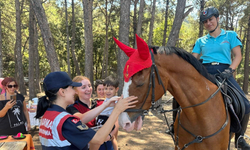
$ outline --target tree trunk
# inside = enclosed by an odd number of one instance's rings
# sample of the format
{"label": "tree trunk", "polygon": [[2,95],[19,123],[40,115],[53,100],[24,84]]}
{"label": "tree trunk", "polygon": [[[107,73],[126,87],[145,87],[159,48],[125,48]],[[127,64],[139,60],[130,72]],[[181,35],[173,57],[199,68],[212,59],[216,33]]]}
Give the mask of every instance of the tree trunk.
{"label": "tree trunk", "polygon": [[19,0],[15,0],[16,16],[16,56],[17,68],[16,72],[17,80],[19,84],[19,88],[20,92],[22,95],[26,95],[26,88],[24,82],[23,69],[22,62],[21,43],[22,38],[21,35],[21,17],[20,4]]}
{"label": "tree trunk", "polygon": [[156,0],[153,0],[153,5],[151,14],[152,16],[151,15],[150,25],[149,34],[148,45],[152,45],[153,31],[154,24],[155,14],[155,10]]}
{"label": "tree trunk", "polygon": [[105,38],[105,42],[104,55],[103,59],[102,72],[102,77],[103,79],[107,77],[108,75],[107,71],[108,69],[108,56],[109,58],[108,53],[109,44],[108,41],[108,28],[109,24],[108,21],[109,23],[108,19],[109,21],[108,12],[108,2],[109,1],[105,0],[105,9],[104,13],[105,17],[105,33],[106,31]]}
{"label": "tree trunk", "polygon": [[44,9],[42,5],[40,0],[31,0],[33,10],[34,10],[36,16],[41,32],[43,38],[44,44],[46,50],[47,56],[48,61],[50,65],[51,72],[58,71],[60,71],[60,68],[58,58],[55,49],[53,41],[53,39],[49,26]]}
{"label": "tree trunk", "polygon": [[71,51],[73,60],[77,75],[81,75],[81,74],[78,63],[75,53],[75,29],[76,31],[75,19],[74,4],[74,0],[72,0],[72,31],[71,46]]}
{"label": "tree trunk", "polygon": [[83,0],[84,14],[84,24],[85,42],[85,76],[89,78],[92,84],[93,84],[93,40],[92,23],[92,12],[93,0]]}
{"label": "tree trunk", "polygon": [[17,60],[16,55],[17,57],[17,52],[16,47],[17,49],[17,43],[15,43],[14,51],[14,55],[15,69],[15,77],[14,77],[18,82],[19,80],[19,76],[17,74],[18,68],[17,64]]}
{"label": "tree trunk", "polygon": [[242,30],[243,26],[241,24],[240,28],[240,32],[239,37],[242,37]]}
{"label": "tree trunk", "polygon": [[29,85],[28,83],[29,87],[29,99],[31,99],[35,97],[36,97],[35,90],[35,82],[34,77],[35,71],[34,66],[35,62],[34,64],[35,58],[34,60],[35,47],[34,49],[35,43],[35,22],[34,11],[33,11],[31,3],[30,2],[29,21]]}
{"label": "tree trunk", "polygon": [[[233,23],[235,23],[234,20],[234,16],[231,16],[231,19],[230,30],[233,30],[234,32],[234,27]],[[236,25],[237,25],[237,24],[236,23]]]}
{"label": "tree trunk", "polygon": [[[140,6],[138,16],[138,21],[136,30],[136,34],[139,36],[141,36],[141,32],[142,26],[143,17],[144,13],[143,15],[144,10],[145,2],[144,0],[140,0]],[[137,45],[135,41],[134,47],[136,50],[137,46]],[[136,41],[136,39],[134,40]]]}
{"label": "tree trunk", "polygon": [[2,55],[2,28],[1,15],[2,11],[1,13],[1,8],[0,10],[0,77],[3,77],[3,68]]}
{"label": "tree trunk", "polygon": [[135,48],[136,46],[136,38],[135,33],[136,35],[137,21],[136,23],[137,19],[136,20],[137,16],[136,18],[137,10],[137,6],[138,0],[134,0],[134,9],[133,22],[133,29],[134,35],[133,33],[134,39],[134,43],[133,44]]}
{"label": "tree trunk", "polygon": [[[226,27],[226,30],[228,30],[229,18],[229,9],[230,8],[226,7],[226,25],[225,23]],[[226,5],[227,5],[227,4],[226,3]]]}
{"label": "tree trunk", "polygon": [[248,94],[248,90],[249,78],[249,69],[250,71],[249,66],[249,57],[250,41],[250,15],[249,17],[248,26],[247,37],[246,48],[245,52],[245,56],[244,71],[244,77],[243,86],[243,90],[245,94]]}
{"label": "tree trunk", "polygon": [[162,44],[164,47],[166,43],[166,39],[167,37],[166,36],[168,24],[168,13],[169,15],[168,10],[169,4],[169,0],[167,0],[166,5],[165,18],[165,22],[163,36],[163,40]]}
{"label": "tree trunk", "polygon": [[169,36],[167,44],[167,46],[175,46],[177,41],[178,41],[179,35],[180,30],[184,16],[184,12],[186,3],[186,0],[178,0],[175,14],[175,18],[173,24],[172,29]]}
{"label": "tree trunk", "polygon": [[66,28],[67,40],[67,62],[68,70],[68,74],[71,78],[70,60],[70,56],[69,45],[69,33],[68,29],[69,31],[68,26],[68,19],[67,4],[67,0],[65,0],[65,20],[66,18],[65,23]]}
{"label": "tree trunk", "polygon": [[[199,37],[202,37],[203,35],[203,31],[204,27],[203,29],[203,23],[201,22],[199,22]],[[200,11],[202,12],[204,10],[205,2],[204,0],[200,0]]]}
{"label": "tree trunk", "polygon": [[[36,78],[35,83],[36,88],[35,92],[38,93],[42,92],[41,90],[40,77],[39,60],[38,45],[38,32],[37,27],[37,23],[35,20],[34,25],[34,48],[33,46],[34,50],[34,58],[35,62],[34,60],[35,66],[35,80]],[[35,13],[34,16],[35,18]]]}
{"label": "tree trunk", "polygon": [[[119,31],[119,41],[127,45],[129,45],[129,36],[130,18],[130,7],[131,1],[129,0],[120,0],[120,6],[121,6],[120,10],[120,14]],[[120,84],[119,83],[119,88],[118,95],[121,95],[122,91],[123,83],[123,69],[128,58],[124,52],[119,49],[118,50],[118,57],[117,68],[117,72],[118,80]]]}

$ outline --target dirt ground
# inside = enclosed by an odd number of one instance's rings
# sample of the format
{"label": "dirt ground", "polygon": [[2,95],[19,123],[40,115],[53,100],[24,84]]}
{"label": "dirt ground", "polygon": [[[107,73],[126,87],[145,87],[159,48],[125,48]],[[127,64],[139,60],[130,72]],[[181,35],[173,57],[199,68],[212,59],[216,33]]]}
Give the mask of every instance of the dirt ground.
{"label": "dirt ground", "polygon": [[[135,131],[127,133],[120,128],[118,135],[118,146],[119,150],[174,150],[174,144],[172,139],[171,136],[165,133],[167,126],[164,116],[156,111],[151,111],[144,119],[143,129],[139,131]],[[38,126],[36,129],[31,131],[30,133],[32,134],[34,143],[37,150],[41,150],[41,146],[39,141],[38,130]],[[162,104],[164,109],[171,109],[171,100],[171,95],[166,95],[168,96],[163,96],[161,103]],[[250,124],[248,124],[248,129],[245,136],[249,136],[246,140],[250,145],[250,139],[248,139],[250,136]],[[170,122],[172,122],[171,117],[172,119],[172,113],[167,113],[167,117]],[[234,141],[232,138],[231,143],[231,150],[235,150],[234,146]],[[250,99],[250,95],[248,95],[248,99]]]}

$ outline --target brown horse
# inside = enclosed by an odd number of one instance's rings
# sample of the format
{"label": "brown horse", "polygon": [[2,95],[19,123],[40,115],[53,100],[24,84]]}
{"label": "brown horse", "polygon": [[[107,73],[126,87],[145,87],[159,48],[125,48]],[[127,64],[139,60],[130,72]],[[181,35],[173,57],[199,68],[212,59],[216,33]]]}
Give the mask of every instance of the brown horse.
{"label": "brown horse", "polygon": [[126,131],[137,130],[141,128],[142,124],[141,116],[143,112],[151,107],[152,99],[158,100],[162,97],[166,89],[173,95],[182,108],[174,124],[175,136],[175,149],[202,150],[225,150],[228,148],[230,127],[230,119],[228,116],[228,112],[224,102],[223,97],[218,87],[214,83],[209,80],[209,76],[200,62],[189,53],[180,49],[172,47],[161,47],[157,48],[157,51],[152,51],[145,42],[140,37],[136,36],[137,40],[137,49],[134,49],[127,46],[115,39],[117,44],[129,57],[124,70],[124,80],[123,96],[126,97],[132,95],[137,96],[139,100],[135,109],[122,113],[119,118],[119,123]]}

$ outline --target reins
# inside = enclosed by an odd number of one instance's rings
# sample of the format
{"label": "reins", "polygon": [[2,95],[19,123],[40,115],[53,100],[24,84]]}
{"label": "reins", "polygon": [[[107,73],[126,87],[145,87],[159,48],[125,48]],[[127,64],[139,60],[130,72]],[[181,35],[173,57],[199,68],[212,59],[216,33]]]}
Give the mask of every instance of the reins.
{"label": "reins", "polygon": [[[209,138],[217,134],[221,131],[227,126],[229,117],[228,113],[228,109],[226,101],[225,103],[226,116],[226,120],[225,122],[219,130],[218,130],[214,133],[207,136],[202,136],[193,134],[193,133],[188,130],[181,124],[180,119],[180,111],[178,111],[178,125],[180,125],[183,129],[194,137],[196,138],[192,141],[184,145],[184,148],[183,146],[182,150],[186,148],[190,145],[196,143],[200,143],[205,139]],[[215,93],[214,93],[206,100],[205,101],[198,104],[194,105],[191,107],[195,107],[203,104],[210,100],[215,95],[217,94],[222,87],[223,83],[224,85],[225,79],[223,82],[218,88]],[[188,107],[184,107],[186,108],[190,108],[191,106],[190,106]],[[178,145],[178,140],[177,142],[177,147]],[[177,134],[178,136],[178,132],[177,130]],[[184,109],[183,107],[182,109]]]}
{"label": "reins", "polygon": [[164,114],[165,119],[168,125],[166,114],[165,116],[166,111],[167,112],[177,111],[178,123],[177,130],[176,141],[173,135],[172,133],[171,135],[173,140],[178,149],[180,149],[179,145],[178,147],[178,141],[179,137],[178,136],[179,126],[180,126],[187,132],[192,135],[195,139],[192,141],[186,144],[184,144],[183,149],[182,147],[181,150],[183,150],[189,146],[190,145],[196,143],[200,143],[205,139],[209,138],[217,134],[221,131],[227,126],[229,117],[228,112],[228,108],[227,103],[224,99],[226,114],[226,120],[224,124],[223,124],[221,128],[214,133],[207,136],[202,136],[193,134],[193,133],[188,130],[181,124],[180,119],[180,114],[181,110],[188,108],[199,106],[206,103],[207,102],[215,96],[222,88],[226,80],[224,79],[220,84],[218,88],[209,98],[202,102],[197,104],[181,108],[182,107],[180,107],[176,109],[168,110],[164,110],[162,107],[161,113],[165,113]]}

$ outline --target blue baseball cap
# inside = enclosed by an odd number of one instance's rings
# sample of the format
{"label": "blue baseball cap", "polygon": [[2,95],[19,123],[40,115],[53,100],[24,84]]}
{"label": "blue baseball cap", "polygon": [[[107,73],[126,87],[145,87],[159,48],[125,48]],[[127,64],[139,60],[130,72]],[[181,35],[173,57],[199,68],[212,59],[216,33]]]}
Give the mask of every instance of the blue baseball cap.
{"label": "blue baseball cap", "polygon": [[56,71],[58,72],[52,72],[47,75],[44,79],[43,84],[44,90],[47,91],[54,90],[66,87],[66,86],[70,86],[77,87],[81,86],[82,84],[77,82],[73,82],[69,76],[66,72]]}

